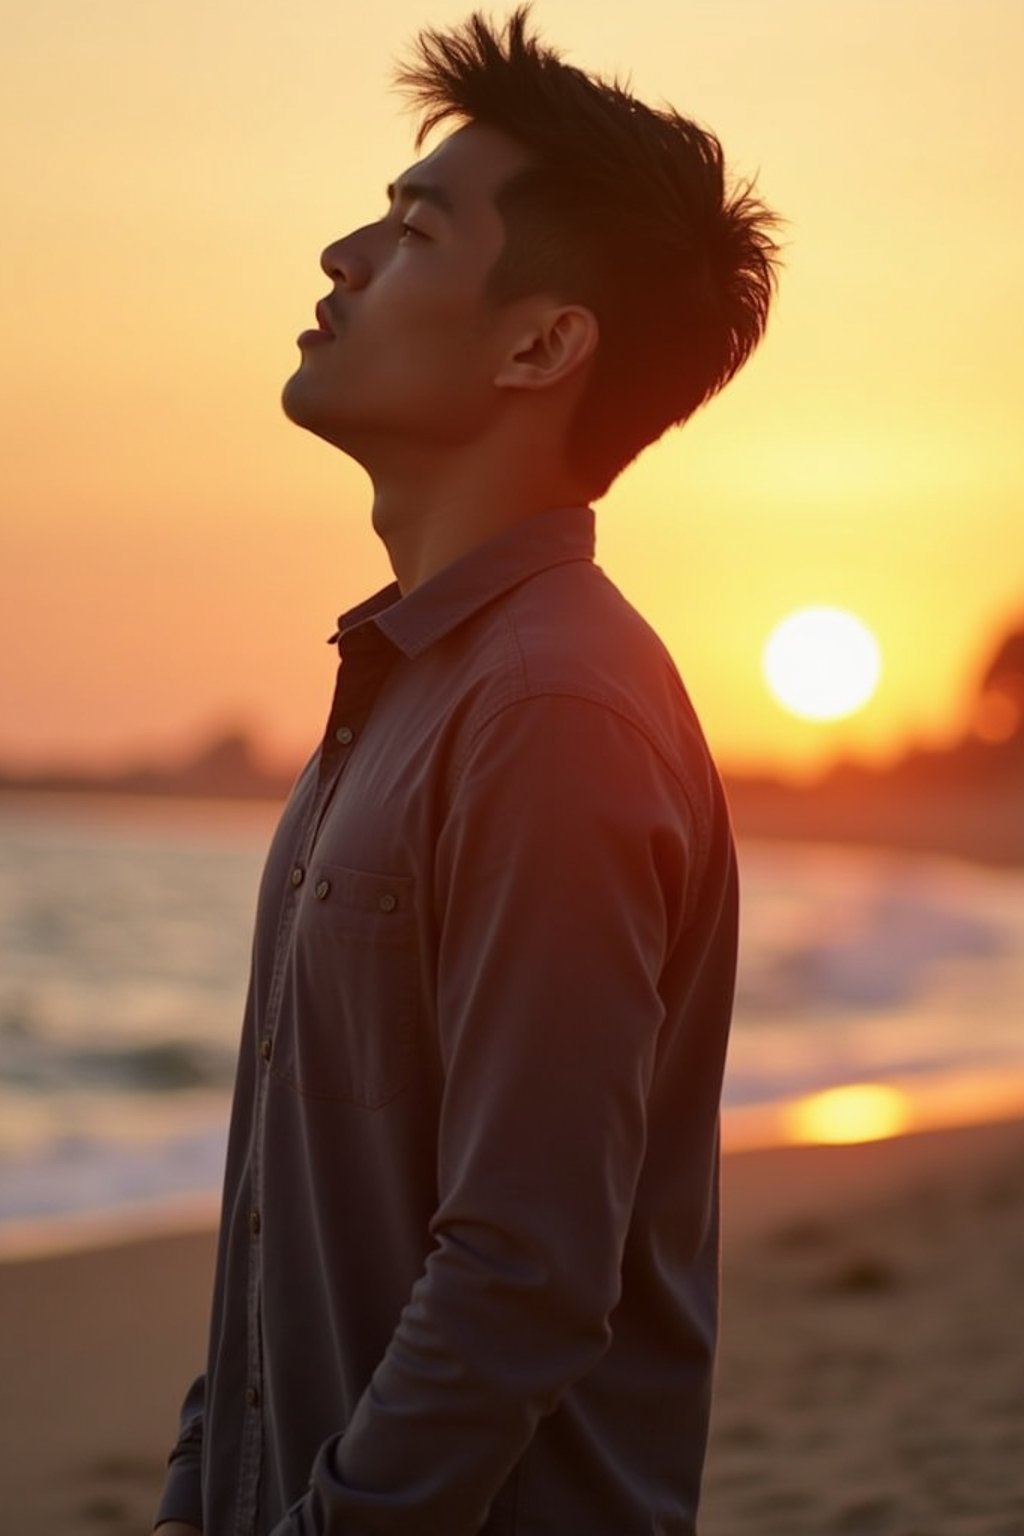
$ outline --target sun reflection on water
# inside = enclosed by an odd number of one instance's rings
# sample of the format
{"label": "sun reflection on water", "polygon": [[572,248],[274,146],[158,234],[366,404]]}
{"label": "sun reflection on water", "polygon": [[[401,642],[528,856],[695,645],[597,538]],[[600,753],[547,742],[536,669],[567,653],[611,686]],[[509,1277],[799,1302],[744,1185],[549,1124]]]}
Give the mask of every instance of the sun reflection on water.
{"label": "sun reflection on water", "polygon": [[910,1117],[908,1099],[898,1088],[880,1083],[859,1083],[833,1088],[804,1097],[788,1107],[786,1114],[788,1135],[793,1141],[805,1143],[844,1144],[879,1140],[898,1135],[908,1128]]}

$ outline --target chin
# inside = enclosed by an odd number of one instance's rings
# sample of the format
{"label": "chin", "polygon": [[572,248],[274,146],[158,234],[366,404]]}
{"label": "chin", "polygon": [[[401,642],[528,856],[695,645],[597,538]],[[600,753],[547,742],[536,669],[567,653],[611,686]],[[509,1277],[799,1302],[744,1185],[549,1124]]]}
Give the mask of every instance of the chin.
{"label": "chin", "polygon": [[324,410],[322,401],[318,400],[316,390],[311,388],[300,367],[284,384],[281,395],[281,404],[285,415],[293,423],[322,437],[330,436],[330,423],[328,413]]}
{"label": "chin", "polygon": [[345,431],[344,427],[326,407],[319,391],[312,387],[301,366],[284,384],[281,394],[281,404],[284,414],[292,423],[317,436],[332,446],[358,460],[359,456],[350,440],[353,434]]}
{"label": "chin", "polygon": [[307,382],[303,377],[302,364],[296,370],[286,381],[281,391],[281,406],[287,418],[299,426],[310,426],[311,403]]}

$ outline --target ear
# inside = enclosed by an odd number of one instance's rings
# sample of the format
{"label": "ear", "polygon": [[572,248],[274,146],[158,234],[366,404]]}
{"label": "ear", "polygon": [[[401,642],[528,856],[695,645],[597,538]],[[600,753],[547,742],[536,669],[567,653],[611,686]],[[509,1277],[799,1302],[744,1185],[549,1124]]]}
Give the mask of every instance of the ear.
{"label": "ear", "polygon": [[549,388],[561,382],[583,366],[596,350],[599,337],[598,323],[592,311],[582,306],[562,306],[552,309],[527,330],[518,335],[494,377],[496,387],[535,390]]}

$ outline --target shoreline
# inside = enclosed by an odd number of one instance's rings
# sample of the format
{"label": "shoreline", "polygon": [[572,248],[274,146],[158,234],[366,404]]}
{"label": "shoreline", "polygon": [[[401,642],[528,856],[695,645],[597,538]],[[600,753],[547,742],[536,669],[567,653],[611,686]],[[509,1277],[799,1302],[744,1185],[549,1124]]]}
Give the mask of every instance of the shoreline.
{"label": "shoreline", "polygon": [[209,1233],[217,1228],[220,1211],[220,1191],[184,1196],[175,1195],[124,1203],[120,1206],[18,1218],[0,1224],[0,1268],[9,1263],[29,1262],[106,1249],[127,1244]]}
{"label": "shoreline", "polygon": [[[1024,1118],[842,1146],[803,1145],[728,1152],[723,1159],[723,1294],[721,1343],[700,1536],[902,1536],[919,1529],[933,1536],[976,1529],[1007,1536],[1024,1523],[1024,1475],[1017,1470],[1024,1406],[1015,1318],[1024,1270]],[[0,1262],[5,1369],[1,1378],[5,1504],[10,1526],[44,1536],[122,1536],[149,1529],[183,1394],[204,1357],[215,1248],[215,1219],[187,1230],[136,1233],[101,1245]]]}
{"label": "shoreline", "polygon": [[[920,1083],[907,1081],[897,1092],[905,1092],[903,1124],[893,1133],[844,1142],[807,1139],[793,1133],[797,1110],[815,1096],[770,1104],[734,1107],[724,1112],[722,1138],[723,1170],[736,1159],[754,1157],[786,1163],[790,1156],[804,1153],[841,1154],[864,1148],[864,1162],[872,1160],[872,1147],[890,1148],[921,1137],[973,1131],[1001,1136],[1007,1127],[1024,1121],[1024,1070],[1019,1074],[980,1074],[973,1078],[958,1074],[936,1079],[927,1092],[922,1092]],[[167,1194],[108,1206],[0,1220],[0,1267],[170,1238],[215,1232],[220,1218],[220,1187],[195,1192]],[[898,1151],[893,1156],[901,1162],[905,1154]]]}
{"label": "shoreline", "polygon": [[[944,860],[990,869],[1024,870],[1024,796],[1014,775],[963,783],[957,780],[924,781],[853,765],[838,765],[822,778],[806,781],[766,777],[723,768],[723,777],[737,844],[822,845]],[[237,784],[197,783],[193,785],[133,779],[94,782],[60,778],[25,781],[0,773],[0,814],[10,807],[83,819],[83,812],[112,826],[125,819],[155,828],[186,822],[239,835],[254,831],[269,838],[295,776],[255,780],[248,789]]]}
{"label": "shoreline", "polygon": [[[745,1233],[771,1214],[777,1203],[784,1209],[792,1204],[803,1184],[799,1174],[814,1165],[829,1163],[838,1171],[855,1169],[854,1178],[843,1177],[844,1194],[862,1186],[869,1195],[877,1191],[879,1167],[891,1181],[931,1163],[933,1148],[961,1137],[968,1143],[998,1149],[1019,1130],[1024,1155],[1024,1108],[1019,1107],[987,1118],[918,1123],[895,1134],[848,1142],[761,1140],[753,1132],[722,1140],[722,1187],[737,1203],[737,1217]],[[210,1239],[216,1235],[220,1217],[220,1190],[186,1195],[171,1195],[108,1207],[0,1222],[0,1272],[8,1265],[42,1263],[139,1245]],[[778,1123],[774,1106],[750,1126],[761,1128]],[[768,1193],[775,1177],[784,1185],[777,1201]],[[757,1182],[759,1207],[749,1204],[748,1189]],[[808,1186],[813,1196],[817,1190],[816,1173]]]}

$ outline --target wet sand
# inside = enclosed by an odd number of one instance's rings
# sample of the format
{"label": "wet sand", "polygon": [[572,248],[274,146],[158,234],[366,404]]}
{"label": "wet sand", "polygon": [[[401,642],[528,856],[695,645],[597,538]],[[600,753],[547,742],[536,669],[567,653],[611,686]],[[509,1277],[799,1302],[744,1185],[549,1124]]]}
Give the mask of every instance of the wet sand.
{"label": "wet sand", "polygon": [[[848,1148],[787,1148],[729,1154],[725,1160],[722,1342],[700,1536],[1020,1536],[1024,1531],[1024,1122],[934,1132]],[[213,1257],[213,1234],[208,1230],[109,1243],[99,1248],[0,1263],[0,1471],[4,1530],[41,1536],[123,1536],[149,1532],[181,1396],[203,1357]]]}
{"label": "wet sand", "polygon": [[777,1150],[728,1158],[722,1340],[700,1536],[1021,1536],[1024,1531],[1024,1124],[1015,1123],[932,1133],[855,1147]]}

